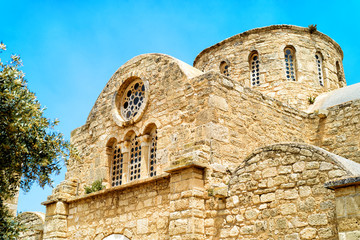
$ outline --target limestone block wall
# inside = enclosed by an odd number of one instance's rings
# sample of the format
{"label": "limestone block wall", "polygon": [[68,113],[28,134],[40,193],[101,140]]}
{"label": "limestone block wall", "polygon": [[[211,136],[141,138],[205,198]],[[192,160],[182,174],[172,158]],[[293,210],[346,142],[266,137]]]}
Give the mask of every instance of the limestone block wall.
{"label": "limestone block wall", "polygon": [[355,177],[351,177],[333,181],[326,183],[327,188],[334,189],[336,198],[336,212],[337,220],[339,235],[339,240],[355,240],[360,239],[360,177],[359,176]]}
{"label": "limestone block wall", "polygon": [[263,94],[243,86],[235,81],[215,72],[209,72],[193,79],[194,90],[198,98],[202,98],[204,107],[199,107],[200,111],[195,116],[198,126],[196,137],[202,138],[209,145],[210,155],[209,164],[221,164],[226,166],[237,165],[249,154],[256,148],[278,142],[306,142],[310,134],[308,126],[312,123],[312,118],[309,118],[307,114],[287,106],[276,100]]}
{"label": "limestone block wall", "polygon": [[314,129],[314,138],[312,143],[336,154],[360,163],[360,140],[359,136],[360,132],[360,100],[355,100],[328,108],[325,115],[314,123],[317,125],[317,129]]}
{"label": "limestone block wall", "polygon": [[45,215],[44,213],[36,212],[24,212],[19,215],[18,218],[25,228],[25,231],[21,232],[19,238],[17,239],[22,240],[42,240],[43,238],[44,227],[45,219]]}
{"label": "limestone block wall", "polygon": [[[149,56],[138,57],[130,61],[118,70],[110,80],[98,99],[85,125],[73,131],[71,141],[78,149],[81,154],[81,162],[69,161],[67,179],[79,178],[79,194],[83,194],[83,187],[98,179],[103,179],[104,183],[110,183],[109,176],[109,157],[107,147],[110,141],[121,142],[125,140],[128,132],[132,131],[139,136],[144,134],[148,124],[155,124],[157,128],[158,143],[157,148],[158,173],[161,174],[166,167],[194,161],[210,164],[221,164],[226,165],[237,164],[248,154],[258,147],[277,142],[291,141],[305,142],[307,138],[308,115],[285,105],[274,99],[244,86],[234,80],[212,71],[204,74],[190,66],[185,69],[173,59],[164,55],[153,54]],[[121,83],[133,75],[149,81],[149,102],[140,121],[127,126],[119,126],[112,117],[111,101]]]}
{"label": "limestone block wall", "polygon": [[66,239],[100,240],[112,234],[120,234],[132,240],[139,239],[146,239],[150,240],[157,239],[168,239],[169,211],[169,195],[170,191],[169,182],[169,177],[159,178],[150,182],[144,182],[136,184],[131,183],[128,187],[120,186],[101,193],[94,193],[84,197],[76,198],[68,202],[67,233]]}
{"label": "limestone block wall", "polygon": [[[220,72],[220,65],[224,60],[228,66],[228,73],[231,78],[236,80],[248,87],[252,86],[250,81],[250,58],[253,53],[257,53],[259,58],[260,82],[260,86],[253,86],[257,90],[300,109],[306,109],[309,96],[316,96],[323,92],[336,89],[346,85],[342,64],[343,54],[339,45],[329,37],[317,31],[310,34],[308,28],[299,27],[287,25],[275,25],[267,27],[255,29],[233,36],[202,51],[196,58],[194,62],[195,67],[205,72],[211,70]],[[290,46],[295,50],[296,81],[290,81],[286,79],[284,48]],[[315,54],[320,53],[323,59],[322,70],[323,68],[324,86],[320,86],[319,82],[317,66]]]}
{"label": "limestone block wall", "polygon": [[[187,149],[186,145],[190,142],[193,137],[191,130],[193,118],[187,117],[197,111],[192,100],[186,98],[193,98],[192,89],[189,83],[189,78],[202,72],[173,58],[162,54],[149,54],[136,57],[125,64],[117,71],[109,81],[98,98],[91,112],[85,125],[77,129],[72,132],[71,141],[78,149],[81,154],[81,162],[70,161],[68,165],[67,179],[74,177],[80,179],[79,186],[79,194],[83,194],[83,187],[90,184],[97,179],[102,179],[106,183],[110,184],[109,175],[109,156],[107,152],[107,146],[110,141],[123,142],[130,130],[138,136],[145,134],[146,129],[149,124],[155,124],[157,128],[157,134],[158,138],[157,147],[157,170],[158,174],[162,173],[164,168],[167,166],[172,155],[181,149]],[[148,89],[149,97],[148,102],[140,121],[126,126],[119,126],[114,119],[112,115],[112,103],[114,96],[125,81],[133,77],[138,77],[148,82],[149,90]]]}
{"label": "limestone block wall", "polygon": [[209,235],[207,239],[337,239],[336,206],[335,193],[331,190],[324,187],[324,183],[332,179],[354,174],[351,169],[344,166],[349,160],[342,162],[323,150],[308,145],[298,144],[279,144],[260,149],[251,154],[234,172],[229,183],[230,196],[216,204],[208,204],[207,213],[212,214],[212,206],[218,208],[217,215],[212,219],[207,220],[205,232]]}

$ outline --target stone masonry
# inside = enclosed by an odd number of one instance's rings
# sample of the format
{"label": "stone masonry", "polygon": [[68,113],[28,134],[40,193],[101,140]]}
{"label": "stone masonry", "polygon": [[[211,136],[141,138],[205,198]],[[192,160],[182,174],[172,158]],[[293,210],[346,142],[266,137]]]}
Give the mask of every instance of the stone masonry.
{"label": "stone masonry", "polygon": [[[81,160],[69,160],[67,168],[66,178],[45,201],[46,214],[42,239],[86,239],[105,240],[166,239],[170,240],[191,239],[279,239],[283,240],[328,239],[354,240],[359,238],[360,226],[358,217],[360,208],[358,180],[360,173],[360,93],[349,96],[350,100],[321,109],[318,99],[329,100],[327,93],[346,86],[342,64],[343,54],[339,45],[329,37],[317,31],[311,33],[308,28],[285,25],[277,25],[252,30],[236,35],[202,51],[194,60],[194,67],[165,54],[146,54],[135,57],[119,68],[106,84],[95,103],[85,124],[71,132],[71,142],[79,151]],[[99,180],[106,189],[86,194],[84,188]]]}

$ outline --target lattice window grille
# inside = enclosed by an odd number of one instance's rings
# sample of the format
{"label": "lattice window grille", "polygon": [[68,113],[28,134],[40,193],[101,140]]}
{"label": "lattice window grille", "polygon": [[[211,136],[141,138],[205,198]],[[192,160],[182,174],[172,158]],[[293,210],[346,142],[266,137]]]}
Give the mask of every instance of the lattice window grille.
{"label": "lattice window grille", "polygon": [[292,49],[288,48],[286,48],[285,51],[285,56],[286,72],[286,76],[287,80],[289,80],[296,81],[295,74],[295,64],[294,53]]}
{"label": "lattice window grille", "polygon": [[149,165],[149,173],[150,177],[156,176],[156,159],[157,141],[157,135],[156,130],[152,137],[151,142],[150,150]]}
{"label": "lattice window grille", "polygon": [[140,179],[141,165],[141,147],[140,142],[137,137],[134,137],[134,138],[131,142],[130,158],[129,171],[129,177],[130,181],[137,180],[135,179]]}
{"label": "lattice window grille", "polygon": [[260,84],[260,75],[259,68],[260,70],[259,64],[260,66],[259,58],[257,54],[254,54],[251,58],[251,71],[250,76],[251,74],[251,85],[254,86],[259,86]]}
{"label": "lattice window grille", "polygon": [[123,153],[121,153],[121,150],[119,146],[117,145],[114,147],[111,172],[112,174],[112,186],[116,186],[121,185],[123,181],[122,177],[123,167]]}
{"label": "lattice window grille", "polygon": [[321,55],[317,54],[315,54],[316,61],[318,73],[319,83],[322,86],[324,86],[323,76],[322,65],[322,59]]}
{"label": "lattice window grille", "polygon": [[125,120],[129,120],[136,116],[138,114],[142,104],[144,103],[145,93],[145,87],[143,82],[139,79],[139,80],[135,81],[128,86],[124,92],[123,95],[121,103],[121,113],[123,117]]}

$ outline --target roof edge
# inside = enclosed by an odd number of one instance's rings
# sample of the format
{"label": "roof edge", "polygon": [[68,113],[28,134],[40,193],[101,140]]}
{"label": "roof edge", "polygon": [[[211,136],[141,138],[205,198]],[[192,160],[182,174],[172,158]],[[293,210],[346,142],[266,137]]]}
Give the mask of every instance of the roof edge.
{"label": "roof edge", "polygon": [[[241,38],[249,35],[263,32],[271,30],[282,29],[288,29],[300,32],[306,32],[308,33],[309,31],[307,27],[303,27],[292,25],[288,25],[284,24],[282,25],[273,25],[257,28],[252,29],[235,35],[215,44],[201,51],[196,57],[193,63],[193,66],[195,66],[200,57],[206,53],[233,40],[237,38]],[[318,31],[315,31],[315,32],[311,34],[316,34],[323,38],[327,41],[331,42],[340,53],[341,55],[342,60],[343,58],[343,52],[339,44],[327,35]]]}

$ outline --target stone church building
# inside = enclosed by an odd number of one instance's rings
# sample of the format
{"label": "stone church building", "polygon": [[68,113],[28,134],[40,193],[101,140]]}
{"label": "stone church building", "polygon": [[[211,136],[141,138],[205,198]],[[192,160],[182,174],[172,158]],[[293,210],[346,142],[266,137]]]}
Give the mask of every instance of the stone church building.
{"label": "stone church building", "polygon": [[[146,54],[134,57],[118,69],[103,88],[84,125],[72,131],[71,140],[80,153],[81,160],[68,162],[65,180],[55,188],[45,202],[46,214],[24,213],[23,220],[31,229],[23,233],[21,239],[144,240],[266,239],[277,240],[327,239],[360,240],[360,83],[347,87],[342,63],[343,53],[339,45],[329,37],[315,29],[284,25],[275,25],[247,31],[224,40],[200,52],[191,66],[170,56],[162,54]],[[97,181],[101,181],[105,189],[86,194],[84,189]]]}

